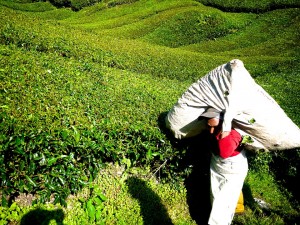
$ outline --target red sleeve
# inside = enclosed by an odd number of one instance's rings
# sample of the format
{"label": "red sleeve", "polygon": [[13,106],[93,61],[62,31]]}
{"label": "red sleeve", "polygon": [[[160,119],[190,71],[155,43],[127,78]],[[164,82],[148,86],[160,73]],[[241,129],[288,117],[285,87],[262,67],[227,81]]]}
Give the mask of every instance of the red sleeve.
{"label": "red sleeve", "polygon": [[242,139],[241,135],[236,131],[232,129],[228,136],[218,140],[218,144],[220,153],[220,157],[225,158],[227,158],[233,155],[233,154],[240,144],[240,143]]}

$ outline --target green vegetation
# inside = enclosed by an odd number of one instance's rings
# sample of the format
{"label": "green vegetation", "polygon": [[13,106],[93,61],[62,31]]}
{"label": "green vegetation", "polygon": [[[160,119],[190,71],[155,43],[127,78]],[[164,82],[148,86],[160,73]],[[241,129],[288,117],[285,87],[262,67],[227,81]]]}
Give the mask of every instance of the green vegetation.
{"label": "green vegetation", "polygon": [[[175,143],[164,130],[163,123],[164,116],[190,84],[216,67],[234,58],[241,59],[255,80],[276,100],[295,123],[300,126],[299,96],[300,87],[299,2],[292,0],[283,1],[238,2],[233,1],[153,0],[76,1],[60,2],[37,2],[0,0],[0,163],[1,191],[0,224],[24,224],[28,221],[43,219],[43,224],[168,224],[196,224],[205,218],[205,210],[190,193],[206,195],[205,188],[201,187],[195,192],[189,184],[199,181],[196,168],[203,172],[205,159],[199,155],[199,140],[189,140],[185,143]],[[249,153],[250,171],[244,186],[246,213],[235,218],[234,224],[295,224],[300,215],[298,186],[300,151],[296,149],[281,152],[259,153]],[[262,199],[271,206],[266,209],[259,207],[254,198]],[[69,6],[66,8],[58,8],[54,6]]]}
{"label": "green vegetation", "polygon": [[295,0],[285,0],[281,1],[277,0],[269,0],[253,1],[241,0],[243,1],[231,0],[224,0],[226,1],[218,0],[197,0],[200,2],[204,4],[222,9],[226,11],[245,12],[253,12],[257,13],[260,12],[264,12],[276,9],[282,9],[286,8],[299,7],[299,1]]}

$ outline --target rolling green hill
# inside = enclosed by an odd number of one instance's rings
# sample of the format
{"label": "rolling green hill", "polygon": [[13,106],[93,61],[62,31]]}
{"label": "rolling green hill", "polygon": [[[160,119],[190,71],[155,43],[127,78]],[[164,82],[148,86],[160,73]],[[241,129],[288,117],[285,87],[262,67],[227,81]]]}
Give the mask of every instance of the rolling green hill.
{"label": "rolling green hill", "polygon": [[[162,118],[192,82],[198,79],[214,68],[235,58],[241,59],[253,77],[280,105],[296,124],[300,126],[300,76],[300,32],[299,3],[293,0],[279,1],[265,0],[258,3],[254,1],[182,0],[144,0],[132,1],[120,0],[95,2],[77,1],[28,2],[0,0],[0,163],[5,166],[0,170],[2,206],[0,212],[0,224],[15,224],[22,219],[27,220],[33,214],[69,224],[149,224],[168,223],[171,219],[173,224],[201,224],[204,209],[190,200],[191,189],[185,180],[193,180],[193,168],[187,160],[191,147],[175,145],[162,128]],[[279,152],[250,153],[250,171],[245,183],[246,213],[235,218],[234,224],[295,224],[299,218],[299,185],[294,185],[299,177],[299,159],[300,153],[298,149]],[[33,206],[25,205],[29,197],[23,194],[35,194],[40,202]],[[272,205],[267,209],[261,208],[254,202],[254,198],[262,199]],[[151,212],[157,209],[160,213],[154,217]],[[65,4],[69,7],[56,7]]]}

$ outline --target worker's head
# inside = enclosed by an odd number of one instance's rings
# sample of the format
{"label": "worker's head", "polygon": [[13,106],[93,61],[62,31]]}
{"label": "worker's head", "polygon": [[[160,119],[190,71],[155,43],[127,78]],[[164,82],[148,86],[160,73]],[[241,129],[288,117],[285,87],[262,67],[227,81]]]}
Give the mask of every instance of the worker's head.
{"label": "worker's head", "polygon": [[223,113],[216,110],[217,109],[212,108],[208,108],[202,115],[201,113],[200,119],[206,119],[209,130],[211,134],[220,132],[221,131],[221,127],[223,119]]}

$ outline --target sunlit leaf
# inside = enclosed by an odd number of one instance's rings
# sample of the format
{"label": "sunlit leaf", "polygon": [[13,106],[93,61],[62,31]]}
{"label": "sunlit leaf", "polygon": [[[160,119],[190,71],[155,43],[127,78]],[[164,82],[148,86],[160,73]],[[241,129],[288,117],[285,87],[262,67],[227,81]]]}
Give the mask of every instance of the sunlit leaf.
{"label": "sunlit leaf", "polygon": [[30,182],[29,183],[35,187],[38,185],[29,177],[30,176],[25,175],[26,179]]}
{"label": "sunlit leaf", "polygon": [[87,209],[89,217],[93,222],[95,219],[95,205],[94,207],[92,199],[89,199],[87,203]]}

